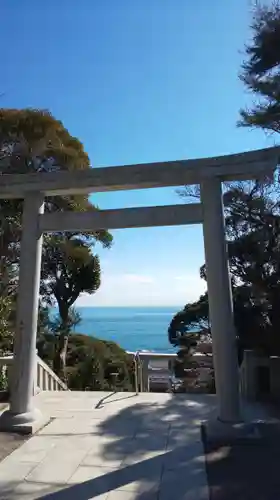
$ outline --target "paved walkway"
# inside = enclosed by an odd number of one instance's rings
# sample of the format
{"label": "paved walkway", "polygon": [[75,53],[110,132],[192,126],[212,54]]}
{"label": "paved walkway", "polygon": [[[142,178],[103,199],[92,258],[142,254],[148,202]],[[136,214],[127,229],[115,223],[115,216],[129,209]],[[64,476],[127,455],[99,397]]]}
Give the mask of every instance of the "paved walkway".
{"label": "paved walkway", "polygon": [[39,394],[36,398],[37,406],[54,418],[48,425],[0,463],[0,499],[5,500],[33,499],[64,500],[88,500],[93,499],[106,500],[209,500],[203,449],[200,432],[200,421],[209,417],[215,412],[215,397],[210,395],[200,396],[143,393],[137,396],[129,393],[119,393],[112,395],[99,392],[51,392]]}

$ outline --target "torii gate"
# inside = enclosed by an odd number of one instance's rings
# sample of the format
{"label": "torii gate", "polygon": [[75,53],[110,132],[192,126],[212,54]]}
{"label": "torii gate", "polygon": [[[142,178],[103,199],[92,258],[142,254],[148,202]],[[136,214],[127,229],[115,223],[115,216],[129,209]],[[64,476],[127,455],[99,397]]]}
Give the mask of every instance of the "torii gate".
{"label": "torii gate", "polygon": [[[239,400],[239,381],[232,302],[224,228],[224,221],[221,182],[254,179],[272,175],[279,161],[280,148],[276,147],[220,157],[90,169],[85,171],[20,174],[5,174],[0,177],[0,199],[24,198],[20,266],[20,271],[13,372],[10,409],[0,416],[0,428],[12,431],[36,431],[46,423],[46,419],[33,405],[33,394],[35,367],[37,320],[41,260],[42,238],[43,232],[60,231],[84,231],[104,228],[109,229],[192,224],[203,223],[203,228],[211,326],[216,387],[218,402],[218,418],[224,422],[233,423],[241,420]],[[106,210],[84,213],[44,213],[44,197],[71,194],[176,186],[200,183],[201,193],[201,203],[184,205]]]}

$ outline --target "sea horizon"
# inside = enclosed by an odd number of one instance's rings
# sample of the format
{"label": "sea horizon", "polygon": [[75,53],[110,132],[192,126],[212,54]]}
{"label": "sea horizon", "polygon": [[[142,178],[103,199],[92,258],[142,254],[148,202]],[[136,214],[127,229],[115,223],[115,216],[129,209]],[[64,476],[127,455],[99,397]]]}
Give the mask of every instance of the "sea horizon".
{"label": "sea horizon", "polygon": [[73,329],[73,333],[80,333],[95,337],[104,340],[114,341],[122,348],[129,351],[145,350],[155,352],[174,352],[175,348],[168,342],[168,329],[170,322],[175,314],[183,307],[181,306],[146,306],[141,305],[137,306],[79,306],[75,308],[81,316],[81,322]]}

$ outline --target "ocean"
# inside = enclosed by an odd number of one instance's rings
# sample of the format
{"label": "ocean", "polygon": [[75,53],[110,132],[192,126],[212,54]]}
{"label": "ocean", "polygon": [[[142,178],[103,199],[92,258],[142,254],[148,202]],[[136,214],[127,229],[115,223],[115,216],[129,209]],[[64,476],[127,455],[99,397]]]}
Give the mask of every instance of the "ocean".
{"label": "ocean", "polygon": [[175,352],[175,349],[169,344],[167,331],[171,320],[175,313],[179,311],[181,306],[175,306],[171,307],[81,307],[77,309],[81,316],[82,320],[76,328],[75,332],[89,335],[106,340],[111,340],[119,344],[123,348],[130,351],[143,350],[148,350],[158,352]]}

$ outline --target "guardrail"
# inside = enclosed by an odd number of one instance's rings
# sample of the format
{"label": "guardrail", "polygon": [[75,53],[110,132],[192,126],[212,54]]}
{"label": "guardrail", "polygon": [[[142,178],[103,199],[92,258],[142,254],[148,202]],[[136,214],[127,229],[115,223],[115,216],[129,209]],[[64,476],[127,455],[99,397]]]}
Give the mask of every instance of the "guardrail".
{"label": "guardrail", "polygon": [[[133,355],[134,359],[135,373],[135,389],[136,393],[141,392],[160,391],[164,390],[173,391],[176,385],[180,382],[174,375],[174,363],[177,357],[177,353],[164,353],[140,351],[135,352],[127,351],[128,354]],[[212,365],[212,353],[195,352],[192,357],[199,365],[201,372],[205,369],[209,370]]]}
{"label": "guardrail", "polygon": [[175,353],[165,353],[143,352],[140,351],[134,352],[127,351],[128,354],[133,355],[134,359],[135,375],[135,392],[150,392],[152,384],[169,386],[173,371],[173,363],[177,356]]}
{"label": "guardrail", "polygon": [[9,355],[4,357],[0,357],[0,370],[1,382],[1,386],[0,390],[8,390],[9,388],[9,380],[11,380],[11,372],[13,361],[13,355]]}
{"label": "guardrail", "polygon": [[54,372],[38,355],[37,358],[37,365],[36,392],[43,391],[65,391],[69,390],[67,386]]}
{"label": "guardrail", "polygon": [[[36,359],[36,374],[34,384],[34,395],[41,391],[64,391],[69,390],[67,386],[54,372],[37,354]],[[14,360],[13,355],[6,356],[0,357],[0,373],[2,377],[5,381],[8,389],[10,387],[11,381],[12,371],[12,367]]]}

